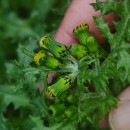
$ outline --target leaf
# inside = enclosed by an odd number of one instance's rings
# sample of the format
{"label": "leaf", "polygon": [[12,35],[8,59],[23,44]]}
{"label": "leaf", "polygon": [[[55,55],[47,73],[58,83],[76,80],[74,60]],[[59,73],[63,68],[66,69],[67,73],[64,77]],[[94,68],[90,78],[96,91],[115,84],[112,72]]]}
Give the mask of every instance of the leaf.
{"label": "leaf", "polygon": [[[100,119],[104,118],[107,113],[109,112],[112,107],[116,107],[117,102],[116,98],[112,97],[114,96],[108,95],[107,95],[103,92],[101,93],[100,91],[99,93],[97,92],[93,93],[89,93],[85,96],[86,95],[82,95],[80,100],[81,100],[82,105],[81,108],[82,106],[81,110],[82,112],[80,113],[84,113],[83,116],[86,116],[89,120],[92,123],[96,125],[97,121]],[[99,115],[101,116],[98,116],[97,114],[100,113]],[[84,110],[83,108],[88,108]],[[93,114],[94,113],[96,114]]]}
{"label": "leaf", "polygon": [[[121,43],[124,39],[125,36],[128,40],[129,39],[126,34],[126,32],[129,32],[130,28],[129,24],[130,22],[130,9],[129,4],[130,6],[130,1],[128,0],[124,0],[119,2],[115,2],[115,0],[107,0],[107,2],[99,2],[99,0],[97,0],[97,3],[95,4],[93,4],[95,9],[101,10],[103,15],[108,13],[113,12],[119,16],[121,20],[116,23],[115,26],[116,30],[115,34],[112,35],[110,32],[109,30],[108,32],[108,26],[107,28],[106,24],[102,18],[103,17],[96,18],[95,20],[98,24],[98,28],[102,30],[100,31],[104,31],[102,32],[106,34],[104,35],[107,36],[107,40],[108,39],[111,46],[112,51],[114,49],[121,44]],[[102,26],[103,24],[103,28]]]}
{"label": "leaf", "polygon": [[124,73],[124,79],[126,79],[130,74],[130,54],[126,51],[123,50],[119,53],[118,58],[117,69],[120,70],[118,69],[123,69]]}
{"label": "leaf", "polygon": [[39,117],[34,117],[30,116],[30,117],[32,121],[33,123],[34,121],[34,125],[35,124],[33,129],[31,130],[57,130],[62,124],[63,123],[55,124],[55,125],[51,127],[47,127],[43,126],[43,120]]}
{"label": "leaf", "polygon": [[13,128],[10,123],[7,122],[7,121],[1,113],[0,114],[0,129],[3,130],[13,130]]}
{"label": "leaf", "polygon": [[114,40],[113,38],[113,34],[110,32],[110,28],[108,27],[108,23],[107,23],[104,21],[102,16],[95,18],[95,22],[98,23],[97,29],[98,28],[103,32],[103,36],[107,38],[110,44],[113,44]]}
{"label": "leaf", "polygon": [[30,116],[31,120],[35,123],[35,127],[31,130],[45,130],[43,129],[48,130],[76,130],[76,126],[74,125],[76,125],[74,121],[66,121],[58,123],[56,123],[52,126],[48,127],[43,126],[43,120],[39,118],[41,117],[34,117]]}
{"label": "leaf", "polygon": [[20,107],[26,107],[31,106],[29,98],[25,95],[22,94],[18,95],[20,94],[15,94],[6,86],[0,86],[0,95],[2,99],[2,104],[1,102],[2,108],[6,108],[10,103],[13,103],[15,108],[16,109]]}

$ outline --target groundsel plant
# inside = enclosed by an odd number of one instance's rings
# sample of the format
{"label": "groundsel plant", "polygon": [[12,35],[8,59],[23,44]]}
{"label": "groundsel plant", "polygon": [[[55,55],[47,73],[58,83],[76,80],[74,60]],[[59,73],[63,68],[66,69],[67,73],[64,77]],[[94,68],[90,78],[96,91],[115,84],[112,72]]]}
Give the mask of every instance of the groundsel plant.
{"label": "groundsel plant", "polygon": [[[106,116],[112,108],[116,107],[118,102],[116,95],[130,83],[130,43],[129,45],[130,37],[130,0],[115,1],[117,0],[107,0],[107,2],[102,2],[98,0],[92,5],[95,10],[101,10],[102,15],[98,17],[94,17],[94,19],[97,24],[97,28],[102,32],[104,37],[107,39],[106,48],[99,44],[93,35],[89,34],[89,27],[87,24],[83,23],[75,27],[72,33],[77,39],[80,43],[73,43],[68,49],[64,44],[56,42],[48,35],[43,36],[39,42],[39,47],[34,50],[34,52],[24,52],[32,58],[32,63],[26,68],[22,68],[26,76],[29,70],[37,70],[34,76],[36,76],[34,81],[36,80],[40,81],[43,80],[44,84],[44,90],[39,95],[41,98],[41,103],[46,110],[46,114],[35,117],[30,116],[31,120],[36,123],[35,129],[38,130],[46,129],[47,130],[74,130],[79,129],[79,126],[82,122],[87,121],[91,122],[93,126],[95,126],[98,130],[98,121]],[[110,13],[114,13],[121,19],[117,22],[113,22],[115,26],[115,31],[113,34],[110,30],[108,24],[104,21],[103,16]],[[48,74],[55,73],[55,76],[50,84],[47,82]],[[36,129],[39,125],[41,129]]]}

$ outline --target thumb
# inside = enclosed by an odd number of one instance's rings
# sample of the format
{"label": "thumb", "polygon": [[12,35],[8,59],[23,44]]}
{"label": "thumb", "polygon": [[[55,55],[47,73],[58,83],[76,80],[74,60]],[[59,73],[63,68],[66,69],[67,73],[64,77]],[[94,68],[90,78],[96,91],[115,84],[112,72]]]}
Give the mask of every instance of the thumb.
{"label": "thumb", "polygon": [[130,130],[130,87],[127,88],[122,92],[121,93],[118,98],[119,98],[119,102],[117,106],[118,107],[114,109],[110,112],[109,117],[109,123],[112,130]]}

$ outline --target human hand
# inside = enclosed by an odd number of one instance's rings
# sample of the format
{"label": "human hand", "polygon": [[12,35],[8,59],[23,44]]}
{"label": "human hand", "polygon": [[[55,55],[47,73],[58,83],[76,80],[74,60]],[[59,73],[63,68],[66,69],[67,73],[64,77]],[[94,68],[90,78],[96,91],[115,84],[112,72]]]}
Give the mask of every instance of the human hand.
{"label": "human hand", "polygon": [[[93,17],[91,16],[99,16],[100,14],[100,12],[95,12],[90,3],[95,3],[96,0],[72,0],[72,1],[66,13],[60,26],[55,35],[55,40],[68,46],[72,45],[70,44],[76,42],[76,40],[72,34],[73,28],[81,23],[87,23],[89,26],[90,30],[89,30],[91,34],[93,34],[97,40],[101,43],[105,43],[105,39],[101,38],[101,33],[100,31],[96,29],[96,25],[93,20]],[[99,124],[101,128],[106,127],[108,127],[108,124],[110,124],[111,129],[114,130],[129,130],[130,128],[130,87],[129,87],[121,93],[118,98],[119,98],[120,101],[117,107],[111,111],[109,115],[109,119],[102,121],[99,121]],[[111,29],[113,29],[112,20],[117,20],[117,18],[112,14],[110,14],[104,17],[104,19],[108,22]],[[109,123],[106,121],[109,120]]]}

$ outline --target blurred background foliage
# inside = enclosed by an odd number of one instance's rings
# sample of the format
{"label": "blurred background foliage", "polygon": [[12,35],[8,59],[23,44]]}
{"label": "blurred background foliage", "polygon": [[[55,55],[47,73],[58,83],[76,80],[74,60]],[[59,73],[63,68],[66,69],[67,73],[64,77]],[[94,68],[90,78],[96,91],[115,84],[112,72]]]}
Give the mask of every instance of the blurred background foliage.
{"label": "blurred background foliage", "polygon": [[[58,27],[71,0],[13,0],[0,0],[0,130],[29,130],[33,128],[33,124],[29,115],[44,115],[40,112],[43,108],[40,99],[38,98],[39,92],[39,83],[36,85],[31,82],[37,80],[33,77],[30,78],[30,73],[25,77],[29,81],[30,79],[30,84],[22,81],[23,77],[22,73],[18,67],[11,62],[15,59],[24,66],[28,65],[28,63],[32,60],[22,53],[22,48],[26,48],[32,50],[37,47],[37,43],[42,36],[49,33],[49,34],[53,35]],[[35,75],[37,72],[29,70]],[[33,108],[31,107],[33,103]],[[36,108],[35,106],[36,103]]]}
{"label": "blurred background foliage", "polygon": [[55,31],[58,27],[64,15],[65,11],[68,6],[71,0],[22,0],[0,0],[0,41],[1,39],[0,46],[0,83],[4,83],[9,81],[11,77],[7,75],[10,70],[11,72],[11,68],[9,71],[6,69],[13,66],[9,65],[9,64],[11,60],[21,58],[17,55],[21,54],[16,52],[19,50],[20,46],[24,46],[25,48],[29,45],[29,46],[31,50],[36,45],[30,45],[31,44],[36,44],[36,41],[45,34],[49,33],[54,34]]}

